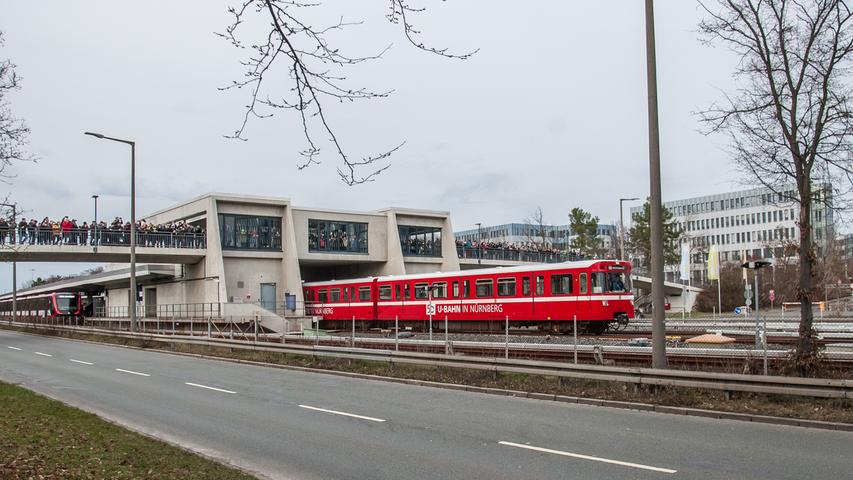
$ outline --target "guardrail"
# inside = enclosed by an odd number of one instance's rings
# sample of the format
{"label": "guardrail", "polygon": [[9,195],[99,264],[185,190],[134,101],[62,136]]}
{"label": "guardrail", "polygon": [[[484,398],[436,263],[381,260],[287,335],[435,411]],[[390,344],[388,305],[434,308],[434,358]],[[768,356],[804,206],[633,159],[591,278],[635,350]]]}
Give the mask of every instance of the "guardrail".
{"label": "guardrail", "polygon": [[467,247],[457,246],[457,256],[461,259],[475,259],[505,261],[513,261],[529,263],[557,263],[571,261],[584,260],[582,256],[560,253],[505,249]]}
{"label": "guardrail", "polygon": [[[44,245],[119,246],[130,246],[130,232],[125,230],[93,228],[85,229],[78,228],[63,231],[59,230],[44,229],[40,228],[16,232],[10,231],[0,232],[0,244]],[[206,248],[206,234],[190,232],[170,232],[148,231],[137,231],[137,246],[142,247],[177,248],[190,248],[201,249]]]}
{"label": "guardrail", "polygon": [[3,322],[7,325],[36,329],[70,331],[107,335],[143,340],[296,354],[377,361],[393,364],[398,363],[483,370],[506,373],[519,373],[609,381],[645,385],[702,388],[715,390],[830,398],[853,398],[853,381],[843,380],[764,376],[639,368],[629,368],[528,360],[447,355],[404,351],[313,345],[276,344],[251,340],[238,340],[125,332],[90,328],[35,325],[18,322]]}

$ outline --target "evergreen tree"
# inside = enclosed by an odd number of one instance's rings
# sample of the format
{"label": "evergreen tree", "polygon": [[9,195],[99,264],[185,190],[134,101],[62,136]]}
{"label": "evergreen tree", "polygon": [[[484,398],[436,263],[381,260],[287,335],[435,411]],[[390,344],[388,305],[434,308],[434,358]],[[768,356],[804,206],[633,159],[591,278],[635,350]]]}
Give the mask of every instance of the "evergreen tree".
{"label": "evergreen tree", "polygon": [[573,208],[570,213],[570,229],[573,236],[571,243],[572,248],[576,250],[584,257],[593,257],[601,250],[602,242],[598,235],[598,228],[599,218],[594,216],[580,208]]}
{"label": "evergreen tree", "polygon": [[[632,215],[632,225],[628,233],[628,248],[639,261],[641,266],[648,270],[650,266],[651,235],[650,228],[650,202],[647,200],[643,207],[642,211]],[[664,254],[664,265],[677,265],[680,261],[680,255],[678,247],[678,240],[682,234],[682,230],[674,219],[672,213],[666,208],[662,207]]]}

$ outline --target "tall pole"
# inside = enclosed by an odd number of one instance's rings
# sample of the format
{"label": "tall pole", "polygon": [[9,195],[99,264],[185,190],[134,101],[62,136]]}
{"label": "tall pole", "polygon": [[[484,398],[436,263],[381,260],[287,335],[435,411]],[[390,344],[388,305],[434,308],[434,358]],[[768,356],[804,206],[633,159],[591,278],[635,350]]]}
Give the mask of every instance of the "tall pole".
{"label": "tall pole", "polygon": [[0,206],[9,207],[12,209],[11,224],[10,229],[11,235],[10,239],[12,260],[12,281],[13,285],[12,298],[12,320],[17,322],[17,278],[16,257],[18,237],[20,233],[17,226],[16,218],[17,204],[0,203]]}
{"label": "tall pole", "polygon": [[88,132],[84,132],[85,135],[89,135],[101,139],[108,140],[126,144],[131,147],[131,197],[130,260],[130,292],[128,310],[129,310],[130,330],[131,332],[135,331],[137,318],[136,305],[136,238],[135,191],[135,142],[133,141],[106,136],[100,133]]}
{"label": "tall pole", "polygon": [[660,153],[657,93],[656,61],[653,0],[645,0],[645,7],[648,107],[649,156],[650,178],[650,194],[651,266],[653,315],[652,330],[652,368],[667,368],[665,336],[663,240],[661,179],[660,172]]}

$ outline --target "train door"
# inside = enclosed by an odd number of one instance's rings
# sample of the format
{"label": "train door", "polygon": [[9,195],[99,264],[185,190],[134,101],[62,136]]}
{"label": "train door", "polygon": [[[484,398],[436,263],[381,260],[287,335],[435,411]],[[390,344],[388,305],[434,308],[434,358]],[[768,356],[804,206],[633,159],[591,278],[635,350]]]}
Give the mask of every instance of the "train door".
{"label": "train door", "polygon": [[536,275],[534,285],[532,307],[532,311],[535,316],[534,318],[541,319],[547,318],[548,310],[548,304],[541,301],[537,303],[537,299],[542,299],[545,295],[545,279],[544,275]]}
{"label": "train door", "polygon": [[578,320],[588,320],[590,316],[591,303],[589,293],[589,276],[587,272],[583,272],[578,275],[578,289],[577,314]]}
{"label": "train door", "polygon": [[378,291],[378,280],[374,278],[370,287],[370,300],[372,304],[372,318],[375,322],[379,320],[378,299],[379,296]]}
{"label": "train door", "polygon": [[522,317],[524,319],[533,319],[534,309],[534,300],[531,276],[523,276],[521,279],[521,294],[523,298],[523,303],[521,304],[525,306],[519,311],[524,315],[530,315],[526,318]]}

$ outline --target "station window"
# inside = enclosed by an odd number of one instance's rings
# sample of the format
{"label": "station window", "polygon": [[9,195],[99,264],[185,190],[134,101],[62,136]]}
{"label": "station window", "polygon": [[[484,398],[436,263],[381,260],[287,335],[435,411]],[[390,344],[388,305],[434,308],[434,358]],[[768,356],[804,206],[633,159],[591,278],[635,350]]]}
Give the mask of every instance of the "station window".
{"label": "station window", "polygon": [[489,297],[493,297],[493,280],[489,279],[480,279],[475,281],[476,287],[476,296],[480,298]]}
{"label": "station window", "polygon": [[415,256],[438,257],[442,257],[441,240],[441,227],[434,227],[399,225],[398,230],[402,252],[403,256]]}
{"label": "station window", "polygon": [[499,278],[497,282],[498,284],[498,296],[516,296],[516,278]]}
{"label": "station window", "polygon": [[218,214],[221,245],[222,249],[269,250],[281,251],[282,247],[281,240],[281,218],[273,217]]}
{"label": "station window", "polygon": [[379,286],[379,299],[382,300],[391,300],[392,298],[392,290],[390,285],[383,285]]}
{"label": "station window", "polygon": [[545,286],[544,276],[540,275],[536,277],[536,295],[539,296],[543,296],[544,294],[544,284]]}
{"label": "station window", "polygon": [[579,276],[579,293],[582,294],[587,294],[588,292],[588,274],[586,273],[581,273]]}
{"label": "station window", "polygon": [[522,280],[522,295],[525,296],[530,296],[531,292],[531,282],[530,277],[523,277]]}
{"label": "station window", "polygon": [[363,287],[359,287],[359,301],[370,301],[371,299],[371,287],[367,286],[361,286]]}
{"label": "station window", "polygon": [[447,282],[437,282],[432,285],[432,298],[447,298]]}
{"label": "station window", "polygon": [[416,283],[414,286],[414,293],[416,299],[426,299],[429,297],[428,288],[429,288],[428,283]]}
{"label": "station window", "polygon": [[572,293],[572,274],[559,274],[557,275],[551,275],[551,293],[554,295],[564,295]]}
{"label": "station window", "polygon": [[347,253],[368,254],[368,224],[364,223],[333,221],[308,219],[308,240],[310,252]]}
{"label": "station window", "polygon": [[318,291],[318,302],[323,303],[329,302],[328,301],[328,290],[324,289],[322,289]]}
{"label": "station window", "polygon": [[330,292],[330,301],[333,302],[339,302],[341,299],[341,293],[340,289],[331,289]]}

